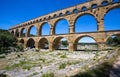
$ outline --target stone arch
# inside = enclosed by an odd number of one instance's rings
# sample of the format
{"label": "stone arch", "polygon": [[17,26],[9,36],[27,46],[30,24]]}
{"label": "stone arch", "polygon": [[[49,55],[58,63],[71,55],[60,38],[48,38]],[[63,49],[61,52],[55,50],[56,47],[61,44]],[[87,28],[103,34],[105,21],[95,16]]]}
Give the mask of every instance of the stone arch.
{"label": "stone arch", "polygon": [[[43,22],[40,26],[39,30],[39,34],[42,35],[50,35],[50,24],[47,22]],[[45,33],[44,34],[44,29],[45,29]],[[44,28],[44,27],[45,27],[45,28]]]}
{"label": "stone arch", "polygon": [[16,29],[15,34],[16,37],[19,37],[19,29]]}
{"label": "stone arch", "polygon": [[12,29],[11,34],[15,35],[14,34],[14,31]]}
{"label": "stone arch", "polygon": [[39,41],[38,48],[43,49],[49,49],[49,42],[47,38],[41,38]]}
{"label": "stone arch", "polygon": [[108,5],[108,1],[104,0],[106,1],[101,2],[101,6],[105,6]]}
{"label": "stone arch", "polygon": [[97,4],[92,4],[91,7],[93,9],[97,8]]}
{"label": "stone arch", "polygon": [[[32,36],[37,36],[37,27],[34,25],[33,25],[28,28],[28,32],[27,33],[30,38],[30,36],[34,37]],[[31,35],[31,29],[34,28],[35,30]]]}
{"label": "stone arch", "polygon": [[[116,10],[116,11],[120,11],[120,5],[118,5],[108,8],[108,10],[106,10],[106,13],[104,14],[104,27],[105,27],[105,30],[117,30],[117,29],[120,29],[119,25],[120,26],[120,23],[118,23],[119,22],[119,19],[117,19],[117,18],[119,18],[120,15],[120,13],[119,13],[119,16],[117,16],[118,17],[114,16],[113,18],[112,15],[111,16],[107,16],[107,15],[109,15],[109,13],[111,13],[113,11],[114,12]],[[116,17],[117,20],[114,21],[114,20],[110,22],[110,19],[114,19],[114,17]],[[115,23],[115,24],[113,24],[114,25],[114,29],[110,29],[113,28],[110,23]],[[111,28],[108,28],[108,25],[109,25],[109,27],[111,27]],[[118,14],[114,14],[114,15],[118,15]],[[111,17],[111,18],[108,18],[108,17]],[[108,24],[108,22],[110,22],[109,24]],[[106,25],[107,23],[108,25]],[[117,25],[115,25],[115,24],[117,24]],[[116,22],[118,22],[116,23]],[[116,29],[116,28],[118,28]],[[117,9],[117,10],[116,9]],[[107,17],[106,16],[107,16]],[[116,27],[115,27],[116,26]]]}
{"label": "stone arch", "polygon": [[[64,18],[62,18],[58,19],[57,21],[55,21],[53,29],[54,34],[63,34],[69,33],[69,24],[68,20]],[[62,24],[64,25],[63,28],[62,26],[58,25],[59,23]],[[62,27],[58,29],[57,27]],[[66,30],[62,31],[64,27],[64,29]],[[58,31],[62,30],[61,31],[61,32]],[[63,24],[68,24],[66,25]],[[65,29],[65,27],[66,27],[66,28]],[[64,33],[64,31],[65,31],[65,32]],[[57,33],[57,32],[58,32],[59,33]]]}
{"label": "stone arch", "polygon": [[79,12],[78,9],[73,9],[73,13],[78,13]]}
{"label": "stone arch", "polygon": [[70,11],[65,11],[67,12],[64,14],[68,15],[72,13]]}
{"label": "stone arch", "polygon": [[120,32],[116,32],[118,33],[111,33],[105,38],[104,42],[108,42],[107,41],[109,38],[110,37],[114,35],[119,35],[120,37]]}
{"label": "stone arch", "polygon": [[63,13],[59,13],[59,16],[63,16]]}
{"label": "stone arch", "polygon": [[[91,13],[83,13],[85,14],[81,14],[76,17],[74,23],[74,28],[75,30],[77,25],[76,24],[78,19],[87,15],[88,16],[90,16],[94,21],[94,25],[96,25],[96,27],[92,26],[95,28],[94,31],[97,31],[98,27],[97,21],[98,22],[97,18]],[[75,32],[77,32],[76,29]],[[93,23],[93,22],[92,21],[92,23]],[[82,32],[82,31],[81,30],[81,32]],[[85,32],[86,32],[86,31],[85,30]],[[88,30],[88,32],[89,32],[89,31]]]}
{"label": "stone arch", "polygon": [[29,38],[27,41],[27,43],[26,47],[33,48],[35,48],[35,42],[33,38]]}
{"label": "stone arch", "polygon": [[[80,50],[76,47],[78,46],[78,41],[85,37],[88,37],[94,40],[95,41],[94,48],[96,49],[92,49],[94,50],[98,50],[98,46],[97,39],[96,40],[93,36],[85,35],[83,36],[78,36],[74,41],[74,50]],[[89,48],[89,50],[93,50],[90,48]],[[85,48],[81,49],[81,50],[85,50],[83,49]],[[87,43],[87,45],[88,45],[88,44]],[[95,47],[96,47],[97,48],[95,48]]]}
{"label": "stone arch", "polygon": [[56,18],[57,16],[57,14],[55,14],[54,13],[53,18]]}
{"label": "stone arch", "polygon": [[24,39],[21,39],[20,42],[22,44],[24,44]]}
{"label": "stone arch", "polygon": [[52,47],[53,47],[54,50],[59,50],[59,46],[61,39],[65,38],[68,44],[66,48],[68,48],[64,50],[68,50],[69,42],[69,40],[65,37],[57,37],[55,38],[54,38]]}
{"label": "stone arch", "polygon": [[[25,37],[26,35],[26,31],[27,33],[26,28],[22,28],[20,33],[21,37]],[[25,34],[24,32],[25,30]]]}
{"label": "stone arch", "polygon": [[87,7],[83,6],[81,9],[81,11],[86,11],[87,9]]}

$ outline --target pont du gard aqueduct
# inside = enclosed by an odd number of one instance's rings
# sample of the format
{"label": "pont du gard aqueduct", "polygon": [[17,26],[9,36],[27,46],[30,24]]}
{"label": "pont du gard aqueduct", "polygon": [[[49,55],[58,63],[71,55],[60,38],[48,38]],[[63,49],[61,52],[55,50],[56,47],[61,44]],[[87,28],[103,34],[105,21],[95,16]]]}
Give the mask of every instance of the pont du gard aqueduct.
{"label": "pont du gard aqueduct", "polygon": [[[17,38],[18,40],[18,44],[21,43],[24,45],[24,48],[31,47],[29,46],[34,46],[35,48],[42,49],[46,42],[47,40],[48,44],[48,48],[50,51],[55,50],[56,50],[59,42],[62,38],[66,38],[68,43],[68,50],[71,51],[75,51],[77,47],[78,40],[83,37],[88,36],[92,38],[96,41],[98,49],[99,50],[101,50],[105,48],[106,46],[106,42],[109,37],[113,35],[117,35],[120,34],[120,30],[105,30],[104,27],[104,18],[109,11],[116,8],[120,8],[120,0],[116,0],[116,2],[113,1],[115,0],[89,0],[91,1],[80,4],[67,8],[53,12],[49,14],[27,21],[14,26],[9,29],[9,32],[14,34]],[[85,14],[93,16],[97,22],[97,31],[87,32],[75,32],[75,25],[77,18],[85,15],[87,15]],[[65,34],[56,34],[56,23],[61,20],[62,19],[63,19],[67,20],[69,24],[69,29],[68,27],[69,32]],[[48,23],[50,26],[50,28],[49,35],[42,35],[42,28],[44,23]],[[36,29],[36,36],[30,36],[31,27],[32,28],[34,26]],[[26,32],[25,33],[22,31],[26,30]],[[90,21],[85,21],[88,22]],[[63,25],[62,27],[64,27]],[[114,24],[113,25],[114,27]]]}

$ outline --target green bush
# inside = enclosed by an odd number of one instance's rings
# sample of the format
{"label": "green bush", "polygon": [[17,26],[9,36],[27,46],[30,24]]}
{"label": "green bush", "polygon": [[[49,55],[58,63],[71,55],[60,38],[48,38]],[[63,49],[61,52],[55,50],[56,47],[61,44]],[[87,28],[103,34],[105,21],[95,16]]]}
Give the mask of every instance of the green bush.
{"label": "green bush", "polygon": [[64,69],[65,68],[67,64],[65,63],[63,63],[59,65],[59,69]]}
{"label": "green bush", "polygon": [[51,73],[42,74],[42,77],[54,77],[54,73],[50,72]]}

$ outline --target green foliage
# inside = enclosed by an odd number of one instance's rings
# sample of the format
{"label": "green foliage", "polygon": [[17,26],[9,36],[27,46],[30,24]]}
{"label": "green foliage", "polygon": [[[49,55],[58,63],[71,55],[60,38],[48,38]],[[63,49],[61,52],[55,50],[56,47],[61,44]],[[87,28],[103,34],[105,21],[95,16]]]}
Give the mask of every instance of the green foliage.
{"label": "green foliage", "polygon": [[112,36],[108,39],[107,43],[108,45],[115,46],[120,45],[120,36]]}
{"label": "green foliage", "polygon": [[64,69],[65,68],[67,64],[65,63],[63,63],[59,65],[59,69]]}
{"label": "green foliage", "polygon": [[42,74],[42,77],[54,77],[54,73],[50,72],[51,73]]}
{"label": "green foliage", "polygon": [[62,55],[59,57],[63,58],[67,58],[66,54]]}
{"label": "green foliage", "polygon": [[5,55],[1,55],[0,58],[5,58]]}
{"label": "green foliage", "polygon": [[8,32],[9,31],[4,30],[0,30],[0,52],[6,52],[4,51],[8,50],[9,47],[13,47],[16,46],[17,41],[16,37]]}
{"label": "green foliage", "polygon": [[67,40],[63,41],[62,40],[62,45],[67,46],[68,44]]}

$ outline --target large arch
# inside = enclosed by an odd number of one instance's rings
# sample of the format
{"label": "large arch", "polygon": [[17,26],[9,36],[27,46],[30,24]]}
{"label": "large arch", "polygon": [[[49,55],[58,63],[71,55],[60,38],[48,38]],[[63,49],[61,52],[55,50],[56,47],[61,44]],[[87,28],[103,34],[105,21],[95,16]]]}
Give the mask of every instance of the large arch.
{"label": "large arch", "polygon": [[97,29],[98,25],[97,27],[97,19],[91,14],[83,14],[79,16],[75,19],[74,28],[75,26],[75,31],[76,33],[81,32],[90,32],[97,31],[98,27]]}
{"label": "large arch", "polygon": [[63,18],[58,20],[55,22],[54,30],[54,34],[68,34],[69,32],[69,24],[67,20]]}
{"label": "large arch", "polygon": [[119,20],[120,16],[120,7],[119,6],[115,6],[115,7],[110,8],[106,13],[104,16],[104,26],[105,30],[120,30],[120,24]]}
{"label": "large arch", "polygon": [[75,39],[74,44],[74,48],[76,51],[83,50],[98,50],[98,45],[96,39],[95,39],[91,36],[85,35],[87,36],[80,36]]}
{"label": "large arch", "polygon": [[12,29],[11,34],[15,35],[14,34],[14,31]]}
{"label": "large arch", "polygon": [[68,50],[69,42],[67,38],[63,37],[58,37],[54,39],[53,44],[53,49],[56,50]]}
{"label": "large arch", "polygon": [[41,36],[42,35],[50,35],[50,27],[49,23],[46,22],[41,25],[39,31]]}
{"label": "large arch", "polygon": [[31,39],[28,39],[26,47],[33,48],[35,48],[35,43],[34,39],[30,38]]}
{"label": "large arch", "polygon": [[38,44],[39,47],[37,48],[44,49],[49,49],[49,42],[47,38],[41,38],[39,41],[39,46]]}
{"label": "large arch", "polygon": [[36,26],[33,25],[29,27],[28,31],[28,35],[29,37],[33,37],[37,36],[37,30]]}
{"label": "large arch", "polygon": [[27,32],[25,28],[22,28],[21,31],[20,35],[21,33],[21,37],[25,37],[26,36],[26,32]]}

